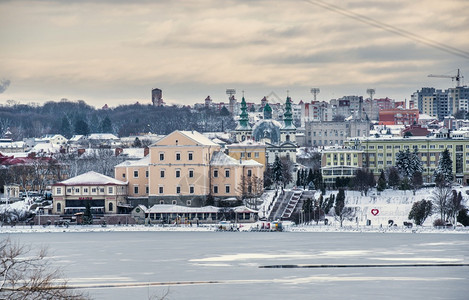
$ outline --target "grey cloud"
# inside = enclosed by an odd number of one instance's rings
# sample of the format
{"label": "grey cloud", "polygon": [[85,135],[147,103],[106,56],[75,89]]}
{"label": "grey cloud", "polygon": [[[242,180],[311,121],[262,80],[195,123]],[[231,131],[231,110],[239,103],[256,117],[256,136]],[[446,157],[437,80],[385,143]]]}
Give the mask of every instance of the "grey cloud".
{"label": "grey cloud", "polygon": [[11,82],[9,81],[11,80],[4,79],[0,81],[0,93],[3,93],[9,86]]}
{"label": "grey cloud", "polygon": [[414,45],[404,44],[402,45],[374,45],[351,48],[345,48],[338,47],[332,50],[322,50],[318,52],[310,54],[304,53],[283,55],[277,54],[264,56],[259,60],[265,63],[294,64],[323,64],[337,62],[345,62],[349,63],[366,61],[371,62],[400,61],[416,61],[435,58],[439,51],[432,49],[425,49]]}

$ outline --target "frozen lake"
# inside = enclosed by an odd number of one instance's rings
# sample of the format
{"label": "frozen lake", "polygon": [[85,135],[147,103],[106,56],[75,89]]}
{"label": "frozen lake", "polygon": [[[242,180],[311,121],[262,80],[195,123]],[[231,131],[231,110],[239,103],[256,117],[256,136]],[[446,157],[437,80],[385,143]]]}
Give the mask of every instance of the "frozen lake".
{"label": "frozen lake", "polygon": [[[357,233],[274,232],[270,233],[238,232],[83,232],[20,234],[11,234],[12,239],[38,246],[47,245],[54,264],[62,267],[73,285],[91,286],[104,284],[109,287],[86,288],[90,295],[96,299],[148,299],[149,294],[161,295],[169,288],[169,299],[433,299],[469,299],[469,266],[408,266],[414,264],[469,263],[469,234]],[[260,268],[260,266],[297,264],[316,265],[362,265],[353,267],[327,268]],[[397,268],[395,264],[407,264]],[[393,266],[375,267],[384,264]]]}

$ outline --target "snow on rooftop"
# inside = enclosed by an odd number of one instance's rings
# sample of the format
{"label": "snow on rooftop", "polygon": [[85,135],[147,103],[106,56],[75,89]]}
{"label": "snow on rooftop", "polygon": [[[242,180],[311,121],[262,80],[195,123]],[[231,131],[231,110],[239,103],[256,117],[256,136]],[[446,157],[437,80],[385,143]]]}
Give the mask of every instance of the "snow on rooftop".
{"label": "snow on rooftop", "polygon": [[136,166],[148,166],[150,163],[150,157],[148,154],[147,156],[139,160],[128,160],[121,163],[115,166],[116,167]]}
{"label": "snow on rooftop", "polygon": [[92,171],[85,173],[58,183],[57,185],[106,185],[110,184],[119,185],[126,185],[127,183],[99,173]]}
{"label": "snow on rooftop", "polygon": [[119,138],[113,134],[105,133],[93,133],[95,134],[90,134],[88,138],[90,140],[119,140]]}
{"label": "snow on rooftop", "polygon": [[216,151],[218,152],[214,152],[211,159],[211,165],[220,166],[220,165],[224,166],[233,165],[240,165],[240,163],[235,159],[227,155],[220,151]]}
{"label": "snow on rooftop", "polygon": [[247,166],[262,166],[264,165],[256,161],[251,159],[252,160],[243,160],[241,163],[242,165]]}
{"label": "snow on rooftop", "polygon": [[143,148],[124,148],[120,154],[118,155],[122,156],[126,156],[130,158],[143,158],[144,156],[145,149]]}
{"label": "snow on rooftop", "polygon": [[206,137],[202,134],[196,131],[179,131],[179,132],[198,143],[202,145],[208,145],[217,146],[219,145],[215,143],[208,138]]}
{"label": "snow on rooftop", "polygon": [[219,209],[220,208],[212,206],[198,207],[191,207],[174,205],[158,204],[157,204],[148,209],[146,212],[151,213],[218,213]]}
{"label": "snow on rooftop", "polygon": [[40,153],[40,152],[51,153],[56,153],[60,152],[61,147],[58,145],[53,144],[49,143],[39,143],[35,145],[29,152]]}

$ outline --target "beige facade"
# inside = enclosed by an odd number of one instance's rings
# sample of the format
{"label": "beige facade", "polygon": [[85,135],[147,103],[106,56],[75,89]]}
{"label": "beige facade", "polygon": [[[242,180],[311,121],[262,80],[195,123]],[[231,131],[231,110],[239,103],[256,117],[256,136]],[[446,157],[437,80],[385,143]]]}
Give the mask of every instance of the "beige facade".
{"label": "beige facade", "polygon": [[235,144],[227,145],[228,153],[229,156],[237,160],[254,160],[266,166],[267,161],[266,160],[266,150],[267,146],[263,143],[250,140],[248,140]]}
{"label": "beige facade", "polygon": [[195,200],[197,206],[201,206],[205,198],[209,193],[209,177],[210,161],[214,152],[220,150],[220,146],[199,133],[194,131],[175,131],[154,144],[150,147],[149,186],[149,196],[150,204],[181,204],[191,206]]}
{"label": "beige facade", "polygon": [[126,207],[127,182],[123,182],[107,176],[91,171],[64,181],[57,183],[52,186],[53,204],[52,214],[72,214],[84,211],[87,203],[90,203],[93,214],[114,214],[119,212],[119,206]]}
{"label": "beige facade", "polygon": [[149,170],[150,156],[147,156],[142,159],[135,161],[126,161],[116,166],[115,167],[115,178],[119,180],[128,182],[128,197],[143,198],[147,198],[149,193]]}
{"label": "beige facade", "polygon": [[[240,161],[232,158],[220,151],[220,146],[196,131],[175,131],[157,142],[151,146],[149,156],[139,161],[130,161],[119,164],[115,168],[115,177],[120,180],[127,180],[129,188],[129,202],[133,204],[144,204],[150,206],[157,204],[167,204],[189,206],[204,206],[207,195],[211,194],[216,198],[222,199],[239,197],[242,193],[239,188],[241,179],[248,175],[258,181],[263,180],[263,165],[253,160],[244,160]],[[139,187],[145,186],[144,190]]]}

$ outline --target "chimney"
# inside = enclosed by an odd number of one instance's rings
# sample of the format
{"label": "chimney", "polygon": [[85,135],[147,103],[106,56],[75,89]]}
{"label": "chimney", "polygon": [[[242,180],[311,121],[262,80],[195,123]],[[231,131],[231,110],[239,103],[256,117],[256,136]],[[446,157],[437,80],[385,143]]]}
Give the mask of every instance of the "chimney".
{"label": "chimney", "polygon": [[118,147],[115,149],[115,156],[119,156],[123,151],[123,149]]}

